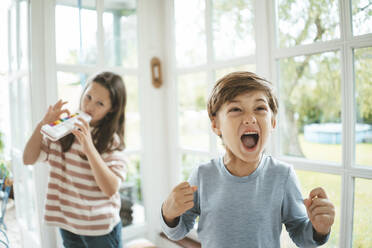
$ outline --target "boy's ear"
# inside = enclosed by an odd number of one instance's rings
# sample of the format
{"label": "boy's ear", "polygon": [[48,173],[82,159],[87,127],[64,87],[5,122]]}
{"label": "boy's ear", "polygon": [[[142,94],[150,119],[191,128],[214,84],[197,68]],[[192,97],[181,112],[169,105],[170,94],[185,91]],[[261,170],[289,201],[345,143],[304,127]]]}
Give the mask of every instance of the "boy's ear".
{"label": "boy's ear", "polygon": [[221,132],[220,130],[218,118],[215,115],[213,118],[212,116],[211,125],[213,131],[217,136],[221,136]]}
{"label": "boy's ear", "polygon": [[274,115],[272,118],[272,129],[275,129],[276,127],[277,121],[276,123],[276,118]]}

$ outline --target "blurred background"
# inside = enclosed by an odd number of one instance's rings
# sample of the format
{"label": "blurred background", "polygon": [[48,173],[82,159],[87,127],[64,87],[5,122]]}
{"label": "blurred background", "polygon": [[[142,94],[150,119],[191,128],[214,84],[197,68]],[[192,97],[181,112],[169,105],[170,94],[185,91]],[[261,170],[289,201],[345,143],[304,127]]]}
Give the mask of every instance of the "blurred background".
{"label": "blurred background", "polygon": [[[26,167],[22,163],[23,146],[49,105],[60,99],[67,100],[70,111],[77,110],[80,95],[88,77],[97,71],[110,70],[123,76],[128,92],[126,131],[126,154],[129,162],[128,179],[121,185],[123,237],[128,248],[133,240],[144,239],[159,247],[179,247],[160,237],[159,213],[161,204],[174,185],[187,179],[192,169],[214,157],[223,155],[224,149],[219,139],[212,133],[206,108],[208,94],[215,81],[229,72],[240,70],[252,71],[266,78],[274,84],[280,103],[279,124],[268,146],[268,152],[294,166],[300,181],[304,198],[314,187],[323,186],[336,207],[336,219],[329,242],[322,247],[372,247],[372,107],[372,0],[187,0],[1,0],[0,5],[0,168],[2,209],[0,225],[10,240],[10,247],[62,247],[59,235],[55,228],[47,227],[42,223],[42,211],[48,172],[47,166]],[[154,56],[161,60],[163,83],[159,89],[152,85],[150,61]],[[282,247],[295,247],[283,230]],[[197,241],[196,230],[188,236]]]}

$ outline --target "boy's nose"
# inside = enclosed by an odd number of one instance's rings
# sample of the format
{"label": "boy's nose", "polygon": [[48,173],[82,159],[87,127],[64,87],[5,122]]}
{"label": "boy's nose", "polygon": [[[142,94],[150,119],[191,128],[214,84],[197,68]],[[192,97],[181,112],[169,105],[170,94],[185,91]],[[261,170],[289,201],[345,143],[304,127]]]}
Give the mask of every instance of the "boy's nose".
{"label": "boy's nose", "polygon": [[247,125],[252,124],[256,124],[256,119],[252,116],[248,116],[250,117],[246,117],[244,121],[244,124]]}

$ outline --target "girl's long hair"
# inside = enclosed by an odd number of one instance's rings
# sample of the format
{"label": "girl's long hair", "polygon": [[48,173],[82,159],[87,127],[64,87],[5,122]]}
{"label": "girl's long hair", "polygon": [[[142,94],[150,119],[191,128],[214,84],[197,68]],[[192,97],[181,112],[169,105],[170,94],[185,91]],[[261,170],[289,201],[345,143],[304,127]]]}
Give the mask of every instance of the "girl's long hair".
{"label": "girl's long hair", "polygon": [[[91,83],[97,83],[107,89],[110,95],[112,109],[107,113],[105,117],[100,120],[98,124],[93,127],[92,134],[93,143],[100,154],[117,150],[123,150],[125,147],[124,139],[125,131],[125,110],[127,98],[125,85],[120,75],[110,72],[102,72],[92,78],[86,86],[81,96],[80,105],[85,92]],[[63,151],[64,152],[68,151],[71,147],[75,139],[74,134],[70,134],[59,140]],[[120,138],[115,140],[115,133]]]}

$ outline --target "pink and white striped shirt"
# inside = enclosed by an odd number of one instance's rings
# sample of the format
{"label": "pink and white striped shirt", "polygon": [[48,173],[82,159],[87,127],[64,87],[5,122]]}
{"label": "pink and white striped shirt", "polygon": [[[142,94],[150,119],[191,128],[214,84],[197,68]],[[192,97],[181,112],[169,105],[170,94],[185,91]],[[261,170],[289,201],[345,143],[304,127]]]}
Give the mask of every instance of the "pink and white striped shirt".
{"label": "pink and white striped shirt", "polygon": [[[62,153],[62,147],[59,142],[52,142],[49,140],[43,139],[41,152],[38,161],[48,162],[50,166],[49,177],[44,217],[46,224],[57,226],[76,234],[81,235],[89,235],[94,236],[107,234],[121,221],[119,214],[121,203],[120,196],[117,191],[112,197],[108,197],[101,191],[96,182],[93,175],[88,161],[80,157],[79,154],[83,154],[79,141],[75,140],[69,151]],[[121,181],[124,181],[126,172],[126,162],[122,151],[114,151],[114,152],[101,154],[102,159],[115,175],[119,177]]]}

